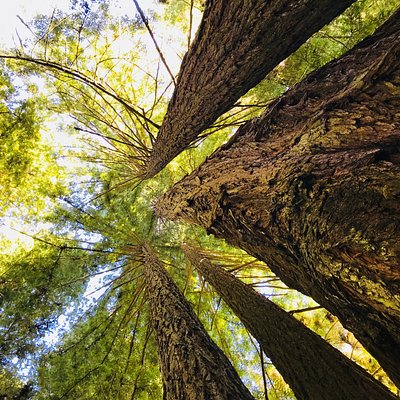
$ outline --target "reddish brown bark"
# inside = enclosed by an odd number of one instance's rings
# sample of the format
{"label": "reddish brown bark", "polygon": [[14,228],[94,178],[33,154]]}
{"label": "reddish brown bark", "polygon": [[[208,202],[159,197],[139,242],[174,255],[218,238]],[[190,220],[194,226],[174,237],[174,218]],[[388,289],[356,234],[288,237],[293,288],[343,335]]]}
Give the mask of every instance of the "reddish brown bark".
{"label": "reddish brown bark", "polygon": [[202,21],[193,44],[183,60],[176,87],[146,167],[145,177],[152,177],[192,142],[221,115],[232,107],[237,100],[266,76],[266,74],[292,53],[312,35],[345,10],[355,0],[276,0],[272,1],[258,0],[231,1],[227,0],[207,1]]}
{"label": "reddish brown bark", "polygon": [[244,385],[227,358],[210,338],[201,323],[176,285],[168,275],[163,265],[149,246],[144,246],[144,273],[148,298],[151,311],[151,321],[156,334],[157,345],[164,387],[164,399],[169,400],[207,400],[211,399],[222,400],[232,399],[243,400],[255,400],[248,390]]}
{"label": "reddish brown bark", "polygon": [[249,331],[260,344],[265,353],[270,359],[292,389],[297,399],[334,400],[357,400],[394,399],[395,397],[387,388],[373,378],[360,367],[346,357],[339,351],[331,346],[319,336],[310,330],[288,313],[222,268],[212,263],[194,249],[183,245],[184,252],[193,265],[212,286],[243,323]]}
{"label": "reddish brown bark", "polygon": [[378,32],[344,56],[311,75],[269,107],[263,116],[242,126],[232,140],[218,151],[194,172],[180,182],[161,199],[158,206],[161,215],[172,218],[179,218],[199,224],[215,235],[265,261],[286,284],[310,296],[338,317],[344,326],[351,331],[379,362],[396,384],[400,385],[400,95],[400,14],[399,10]]}

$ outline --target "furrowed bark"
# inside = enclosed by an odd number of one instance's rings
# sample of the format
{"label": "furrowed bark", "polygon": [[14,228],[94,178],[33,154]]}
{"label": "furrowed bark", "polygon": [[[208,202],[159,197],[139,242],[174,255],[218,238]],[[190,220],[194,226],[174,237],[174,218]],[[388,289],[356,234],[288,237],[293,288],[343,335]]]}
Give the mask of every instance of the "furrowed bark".
{"label": "furrowed bark", "polygon": [[248,389],[244,386],[235,370],[223,353],[210,338],[188,303],[168,274],[162,264],[149,246],[144,246],[144,273],[147,291],[151,312],[151,321],[156,334],[157,345],[166,400],[172,400],[245,399],[254,400]]}
{"label": "furrowed bark", "polygon": [[215,265],[191,247],[183,245],[183,251],[192,264],[199,272],[214,288],[259,343],[267,355],[292,389],[298,400],[356,400],[395,399],[395,397],[387,388],[377,381],[364,370],[330,345],[318,335],[307,328],[295,318],[231,274],[227,272],[220,266]]}
{"label": "furrowed bark", "polygon": [[232,140],[219,150],[196,170],[173,187],[158,203],[159,214],[167,218],[184,220],[204,226],[208,231],[264,261],[287,285],[308,295],[338,317],[378,361],[395,383],[400,386],[400,96],[400,11],[374,34],[344,56],[314,73],[279,99],[261,117],[243,125]]}
{"label": "furrowed bark", "polygon": [[239,98],[263,79],[271,70],[292,53],[312,35],[344,11],[355,0],[277,0],[273,1],[255,0],[230,1],[226,0],[206,1],[206,8],[194,42],[183,60],[176,87],[144,173],[145,178],[151,178],[191,143],[222,114],[230,109]]}

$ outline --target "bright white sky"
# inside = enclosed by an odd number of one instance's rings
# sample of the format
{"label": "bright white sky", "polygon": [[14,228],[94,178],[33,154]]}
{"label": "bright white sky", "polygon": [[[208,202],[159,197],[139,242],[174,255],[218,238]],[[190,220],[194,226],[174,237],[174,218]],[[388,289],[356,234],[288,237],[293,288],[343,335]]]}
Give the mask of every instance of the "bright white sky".
{"label": "bright white sky", "polygon": [[[18,43],[18,39],[15,34],[17,29],[19,35],[23,37],[27,34],[27,30],[17,18],[18,14],[24,21],[28,21],[38,14],[47,14],[51,13],[52,9],[56,7],[62,10],[67,10],[71,0],[0,0],[1,7],[0,10],[0,45],[12,46],[15,38]],[[111,2],[114,6],[115,10],[113,10],[114,15],[119,12],[130,15],[134,15],[135,11],[134,5],[132,0],[114,0]],[[141,0],[139,3],[143,9],[154,7],[155,2],[152,0]]]}
{"label": "bright white sky", "polygon": [[0,0],[2,4],[0,14],[0,44],[13,45],[13,37],[16,38],[15,34],[16,28],[23,37],[26,29],[17,18],[19,14],[25,21],[29,21],[36,14],[41,13],[46,14],[56,6],[64,10],[69,1],[70,0]]}
{"label": "bright white sky", "polygon": [[[19,37],[23,40],[32,37],[30,32],[17,16],[21,17],[23,21],[28,23],[37,15],[42,14],[49,15],[55,7],[67,12],[72,0],[0,0],[0,49],[14,48],[19,46]],[[153,31],[168,63],[170,68],[174,74],[178,72],[181,61],[182,53],[182,49],[177,47],[178,39],[182,34],[180,30],[171,26],[166,29],[163,23],[159,24],[153,21],[152,24]],[[125,15],[132,16],[136,15],[136,10],[133,0],[109,0],[111,14],[117,17]],[[146,14],[151,10],[156,10],[162,6],[158,0],[139,0],[139,4]],[[143,37],[143,41],[147,44],[149,59],[150,63],[157,67],[157,63],[150,58],[152,52],[154,57],[159,58],[155,50],[154,45],[150,37],[146,32]],[[201,13],[194,9],[192,35],[193,36],[201,17]],[[118,45],[123,46],[121,42]],[[131,46],[131,42],[127,45]]]}

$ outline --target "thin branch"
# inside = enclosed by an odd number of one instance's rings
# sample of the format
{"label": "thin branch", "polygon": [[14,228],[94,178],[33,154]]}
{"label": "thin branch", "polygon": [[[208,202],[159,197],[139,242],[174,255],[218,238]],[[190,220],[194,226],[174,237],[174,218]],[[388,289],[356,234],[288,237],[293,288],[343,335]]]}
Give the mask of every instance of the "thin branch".
{"label": "thin branch", "polygon": [[324,308],[320,306],[312,306],[314,307],[309,307],[301,309],[293,310],[287,312],[290,314],[300,313],[304,312],[320,309]]}
{"label": "thin branch", "polygon": [[110,141],[122,144],[128,146],[133,146],[132,143],[123,141],[117,139],[91,130],[85,129],[83,129],[79,127],[74,127],[75,130],[81,132],[88,133],[92,135],[100,137],[109,141]]}
{"label": "thin branch", "polygon": [[[103,325],[106,324],[106,326],[97,338],[92,342],[94,343],[98,341],[104,334],[112,323],[117,313],[117,311],[123,306],[119,305],[103,320],[95,326],[84,332],[83,336],[71,344],[67,347],[63,347],[58,350],[58,354],[64,354],[68,352],[79,345]],[[81,316],[79,318],[77,322],[72,327],[78,326],[79,320],[83,320],[86,314],[88,316],[88,311]]]}
{"label": "thin branch", "polygon": [[152,325],[150,324],[147,325],[147,326],[145,338],[142,350],[141,359],[140,365],[144,366],[146,354],[147,346],[148,342],[153,331]]}
{"label": "thin branch", "polygon": [[264,388],[265,400],[268,400],[268,390],[266,378],[266,374],[264,360],[264,353],[262,348],[260,344],[259,346],[259,350],[260,360],[262,372],[263,384]]}
{"label": "thin branch", "polygon": [[194,0],[191,0],[190,3],[189,23],[188,40],[188,49],[190,48],[191,40],[191,35],[193,24],[193,14]]}
{"label": "thin branch", "polygon": [[122,265],[115,267],[102,271],[85,275],[80,277],[61,284],[60,283],[59,287],[63,287],[86,279],[89,278],[99,275],[107,274],[108,273],[122,268],[126,265],[123,264]]}
{"label": "thin branch", "polygon": [[262,364],[263,381],[264,387],[265,398],[268,400],[268,392],[265,380],[267,377],[269,381],[273,390],[274,390],[276,398],[278,398],[277,396],[277,392],[273,381],[272,380],[269,376],[267,370],[265,369],[265,365],[264,354],[261,345],[257,346],[257,344],[255,340],[252,336],[246,328],[246,332],[250,341],[258,355]]}
{"label": "thin branch", "polygon": [[61,397],[59,398],[60,400],[64,398],[74,389],[78,386],[78,384],[85,380],[87,377],[100,368],[100,366],[98,366],[92,369],[82,377],[75,382],[67,391],[63,393]]}
{"label": "thin branch", "polygon": [[90,199],[84,204],[85,206],[99,198],[116,189],[125,186],[132,181],[136,183],[130,188],[132,191],[138,187],[142,182],[140,178],[135,177],[129,178],[111,187],[107,190],[102,192],[94,197]]}
{"label": "thin branch", "polygon": [[214,324],[217,316],[217,314],[221,306],[222,300],[221,296],[220,298],[219,296],[218,301],[216,306],[215,309],[212,303],[211,304],[211,309],[213,313],[212,317],[211,315],[210,331],[214,330],[213,329]]}
{"label": "thin branch", "polygon": [[133,0],[134,3],[137,10],[140,15],[142,20],[145,25],[152,40],[158,53],[172,80],[176,87],[176,83],[175,78],[171,71],[161,50],[156,40],[154,35],[148,22],[148,20],[140,6],[137,0]]}
{"label": "thin branch", "polygon": [[126,100],[122,98],[117,95],[112,91],[107,89],[100,83],[91,78],[85,74],[77,70],[55,62],[43,59],[35,58],[19,55],[12,55],[0,54],[0,58],[5,59],[10,59],[20,61],[24,61],[32,63],[50,69],[56,70],[74,78],[86,84],[91,87],[96,89],[108,95],[121,104],[129,111],[138,117],[143,119],[157,129],[161,126],[157,124],[148,118],[142,113],[136,109]]}
{"label": "thin branch", "polygon": [[[137,300],[137,299],[142,291],[143,286],[140,286],[137,291],[136,296],[134,296],[132,300],[126,309],[118,325],[109,347],[106,353],[102,359],[101,364],[105,364],[104,363],[110,354],[113,348],[115,342],[117,338],[121,331],[121,327],[123,326],[125,319],[128,316]],[[140,312],[140,309],[136,311]],[[127,322],[131,319],[129,318]]]}

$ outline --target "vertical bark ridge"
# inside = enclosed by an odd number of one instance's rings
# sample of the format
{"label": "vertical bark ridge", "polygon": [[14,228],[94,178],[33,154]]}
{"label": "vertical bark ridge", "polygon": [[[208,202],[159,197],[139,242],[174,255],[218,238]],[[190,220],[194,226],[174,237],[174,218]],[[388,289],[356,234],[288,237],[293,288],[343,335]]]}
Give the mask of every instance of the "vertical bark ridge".
{"label": "vertical bark ridge", "polygon": [[187,301],[169,276],[162,263],[150,247],[146,244],[143,248],[144,260],[144,274],[148,299],[150,304],[152,325],[156,333],[158,352],[165,391],[164,395],[166,400],[215,400],[241,399],[255,400],[248,390],[244,385],[229,361],[208,335]]}
{"label": "vertical bark ridge", "polygon": [[177,81],[177,85],[169,104],[168,109],[146,167],[145,178],[152,177],[192,142],[221,115],[230,109],[239,98],[263,79],[266,74],[292,53],[312,35],[344,11],[355,0],[277,0],[273,1],[257,0],[230,1],[225,0],[207,1],[202,20],[193,44],[184,58]]}
{"label": "vertical bark ridge", "polygon": [[246,284],[226,271],[220,266],[215,265],[191,247],[183,245],[183,251],[192,264],[199,272],[212,286],[239,318],[250,332],[260,344],[266,354],[292,389],[298,400],[312,399],[317,400],[355,400],[396,399],[388,389],[336,349],[289,314]]}
{"label": "vertical bark ridge", "polygon": [[215,153],[195,171],[173,187],[158,203],[159,213],[164,217],[183,220],[198,224],[217,236],[263,260],[287,285],[308,295],[337,316],[379,362],[394,382],[400,387],[400,97],[400,10],[375,33],[339,59],[318,70],[275,102],[262,116],[243,125],[232,140]]}

